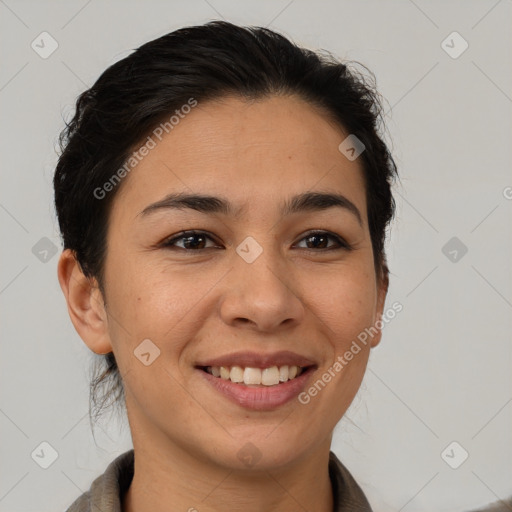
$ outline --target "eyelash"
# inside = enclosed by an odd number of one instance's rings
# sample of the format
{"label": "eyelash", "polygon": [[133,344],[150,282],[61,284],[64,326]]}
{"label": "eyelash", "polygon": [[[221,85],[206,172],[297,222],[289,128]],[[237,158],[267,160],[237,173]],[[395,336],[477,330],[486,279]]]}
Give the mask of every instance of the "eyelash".
{"label": "eyelash", "polygon": [[[182,232],[178,235],[163,241],[160,247],[172,249],[177,248],[187,252],[197,252],[201,250],[211,249],[214,247],[209,247],[202,249],[190,249],[178,247],[175,244],[177,241],[194,236],[207,238],[215,242],[209,234],[203,231],[188,230]],[[324,252],[334,250],[344,250],[349,251],[353,249],[346,241],[339,236],[328,231],[318,230],[314,230],[307,233],[300,241],[313,236],[321,236],[333,239],[337,242],[338,246],[318,249],[310,248],[304,248],[302,249]]]}

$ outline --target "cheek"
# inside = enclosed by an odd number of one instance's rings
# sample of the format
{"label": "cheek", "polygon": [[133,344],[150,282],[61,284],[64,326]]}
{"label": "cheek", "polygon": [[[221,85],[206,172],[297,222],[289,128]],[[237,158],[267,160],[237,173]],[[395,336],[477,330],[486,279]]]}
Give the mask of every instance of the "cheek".
{"label": "cheek", "polygon": [[180,276],[167,273],[157,265],[149,265],[144,259],[139,261],[135,260],[113,269],[110,276],[110,287],[112,298],[115,303],[118,315],[135,330],[134,334],[146,335],[149,327],[156,328],[164,318],[169,329],[177,318],[184,315],[194,294],[194,287]]}
{"label": "cheek", "polygon": [[373,274],[363,271],[347,269],[346,273],[341,271],[334,275],[327,275],[315,280],[315,285],[308,288],[307,295],[315,313],[327,328],[328,335],[332,342],[336,344],[337,352],[357,338],[357,336],[373,323],[375,314],[376,291]]}
{"label": "cheek", "polygon": [[326,351],[324,365],[316,379],[306,391],[309,396],[311,407],[317,408],[311,420],[311,428],[333,428],[346,411],[359,390],[365,372],[370,350],[370,344],[362,342],[358,337],[374,322],[376,292],[374,274],[363,268],[353,267],[338,271],[335,275],[325,276],[315,281],[315,286],[309,290],[309,297],[315,308],[314,312],[325,335],[329,347]]}
{"label": "cheek", "polygon": [[220,280],[217,272],[209,273],[202,272],[200,279],[196,272],[170,272],[159,264],[145,265],[141,260],[140,265],[126,265],[113,269],[109,277],[109,291],[113,321],[109,325],[113,344],[119,346],[119,351],[133,355],[133,350],[145,339],[150,339],[161,351],[163,356],[173,358],[178,357],[186,342],[205,319],[207,298],[205,294]]}

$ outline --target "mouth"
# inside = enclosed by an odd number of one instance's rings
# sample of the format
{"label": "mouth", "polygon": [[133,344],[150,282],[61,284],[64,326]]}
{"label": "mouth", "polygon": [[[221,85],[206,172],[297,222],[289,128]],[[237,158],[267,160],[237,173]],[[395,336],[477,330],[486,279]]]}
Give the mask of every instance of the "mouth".
{"label": "mouth", "polygon": [[279,366],[273,366],[265,368],[245,367],[235,365],[233,366],[208,366],[198,367],[200,369],[216,378],[251,387],[263,387],[274,386],[282,384],[297,378],[310,368],[310,366],[285,365]]}
{"label": "mouth", "polygon": [[282,352],[271,354],[258,354],[251,352],[245,352],[230,355],[207,361],[201,362],[194,367],[209,386],[229,400],[244,408],[261,411],[274,409],[287,403],[297,397],[302,391],[318,366],[311,360],[291,352]]}

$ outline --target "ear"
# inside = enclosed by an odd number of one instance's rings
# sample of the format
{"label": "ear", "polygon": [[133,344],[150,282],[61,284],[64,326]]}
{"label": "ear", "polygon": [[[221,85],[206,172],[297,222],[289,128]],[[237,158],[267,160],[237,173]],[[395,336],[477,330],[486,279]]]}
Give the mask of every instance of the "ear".
{"label": "ear", "polygon": [[92,279],[85,276],[71,249],[65,249],[61,254],[58,265],[58,279],[66,300],[71,320],[77,332],[88,347],[97,354],[105,354],[113,351],[108,331],[108,325],[104,299],[98,286],[96,279]]}
{"label": "ear", "polygon": [[384,265],[384,269],[382,275],[382,277],[377,280],[377,290],[376,313],[373,326],[379,331],[371,338],[371,347],[373,348],[377,346],[380,342],[382,335],[382,317],[384,309],[389,283],[388,270],[386,265]]}

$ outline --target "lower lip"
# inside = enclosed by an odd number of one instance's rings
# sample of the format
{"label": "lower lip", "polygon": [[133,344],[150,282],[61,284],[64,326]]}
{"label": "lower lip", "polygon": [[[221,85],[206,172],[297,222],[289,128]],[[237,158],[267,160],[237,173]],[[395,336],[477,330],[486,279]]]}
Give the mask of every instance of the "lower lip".
{"label": "lower lip", "polygon": [[306,383],[313,371],[315,367],[308,367],[300,376],[277,385],[265,387],[250,387],[243,384],[239,384],[212,375],[201,369],[197,369],[204,379],[217,390],[229,399],[244,408],[261,411],[274,409],[287,403],[292,400],[300,394],[306,386]]}

